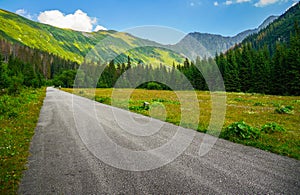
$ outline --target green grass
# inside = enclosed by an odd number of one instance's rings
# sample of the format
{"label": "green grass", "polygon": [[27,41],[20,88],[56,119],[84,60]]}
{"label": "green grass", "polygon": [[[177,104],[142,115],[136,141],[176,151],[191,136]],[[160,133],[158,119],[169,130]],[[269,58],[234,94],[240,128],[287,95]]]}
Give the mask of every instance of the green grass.
{"label": "green grass", "polygon": [[29,155],[29,146],[38,120],[39,114],[45,95],[45,88],[40,89],[23,89],[20,94],[13,96],[4,94],[0,95],[0,194],[16,194],[19,183],[22,177],[22,173],[26,168],[27,159]]}
{"label": "green grass", "polygon": [[[226,112],[224,125],[220,136],[222,137],[226,128],[240,121],[244,121],[248,129],[257,129],[260,135],[252,139],[243,139],[242,136],[234,139],[226,138],[232,141],[246,145],[253,146],[268,151],[298,159],[300,159],[300,96],[277,96],[257,94],[237,93],[226,93],[227,100],[226,103]],[[91,99],[95,99],[100,102],[109,104],[138,113],[160,119],[178,125],[180,124],[182,111],[181,108],[182,102],[178,99],[177,94],[192,95],[192,91],[177,91],[176,93],[172,91],[149,90],[137,89],[133,90],[129,98],[126,98],[125,95],[133,89],[96,89],[94,92],[94,89],[62,89],[68,92],[74,93]],[[211,97],[209,92],[205,91],[196,91],[199,104],[200,114],[198,127],[194,128],[202,132],[206,132],[211,118]],[[293,112],[283,113],[278,113],[278,109],[291,108]],[[150,103],[150,109],[144,109],[142,103],[146,101]],[[181,123],[182,126],[191,128],[191,124]],[[191,117],[191,123],[196,122],[195,118]],[[193,108],[188,115],[193,116]]]}

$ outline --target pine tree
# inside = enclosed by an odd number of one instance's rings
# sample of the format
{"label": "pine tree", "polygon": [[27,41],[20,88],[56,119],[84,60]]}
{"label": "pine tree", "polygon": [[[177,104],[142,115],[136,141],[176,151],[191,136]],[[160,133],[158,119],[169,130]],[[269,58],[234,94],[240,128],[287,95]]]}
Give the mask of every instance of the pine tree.
{"label": "pine tree", "polygon": [[9,80],[10,82],[8,75],[8,71],[7,66],[6,64],[2,62],[2,57],[0,54],[0,90],[4,89],[8,87],[9,87]]}
{"label": "pine tree", "polygon": [[234,51],[230,50],[229,50],[227,54],[227,64],[224,71],[224,82],[226,90],[227,91],[240,91],[241,88],[240,83],[240,77],[238,65],[236,61],[235,55]]}
{"label": "pine tree", "polygon": [[287,85],[288,85],[288,90],[289,94],[294,95],[300,95],[300,29],[297,22],[295,22],[295,34],[293,35],[291,35],[290,42],[290,47],[288,51],[287,58],[287,62],[288,70],[287,75],[289,78]]}

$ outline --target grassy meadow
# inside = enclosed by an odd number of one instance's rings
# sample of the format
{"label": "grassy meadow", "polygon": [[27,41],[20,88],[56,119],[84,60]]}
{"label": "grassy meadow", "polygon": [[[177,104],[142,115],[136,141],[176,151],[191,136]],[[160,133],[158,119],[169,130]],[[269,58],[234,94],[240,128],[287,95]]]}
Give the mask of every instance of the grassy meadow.
{"label": "grassy meadow", "polygon": [[39,116],[40,111],[45,95],[45,88],[40,89],[22,89],[20,94],[14,95],[1,94],[0,97],[0,194],[16,194],[19,183],[22,177],[22,173],[26,168],[27,159],[29,155],[29,147]]}
{"label": "grassy meadow", "polygon": [[[295,158],[300,159],[300,96],[277,96],[258,94],[236,93],[226,93],[226,110],[225,119],[220,137],[228,139],[235,142],[256,147],[279,154]],[[165,91],[159,90],[129,89],[62,89],[65,91],[89,98],[99,102],[111,105],[156,118],[178,125],[195,129],[202,132],[206,132],[211,117],[212,103],[210,92],[204,91],[195,91],[200,111],[199,122],[197,127],[184,123],[180,123],[183,110],[181,108],[183,104],[188,105],[183,101],[188,101],[188,98],[180,101],[178,97],[182,94],[187,97],[192,96],[194,92],[188,91]],[[236,126],[251,133],[252,129],[256,131],[260,134],[255,139],[242,132],[240,137],[236,138],[228,138],[228,129],[231,130],[235,128],[228,128],[237,122]],[[186,108],[191,111],[188,114],[193,121],[193,109]],[[143,102],[150,102],[149,109],[143,106]]]}

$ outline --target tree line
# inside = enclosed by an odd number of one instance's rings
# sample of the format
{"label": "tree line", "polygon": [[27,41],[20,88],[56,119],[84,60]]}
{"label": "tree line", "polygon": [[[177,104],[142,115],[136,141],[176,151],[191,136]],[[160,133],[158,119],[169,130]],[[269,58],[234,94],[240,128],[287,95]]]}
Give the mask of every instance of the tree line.
{"label": "tree line", "polygon": [[65,71],[74,71],[80,66],[75,62],[70,61],[61,58],[55,55],[32,48],[16,43],[12,43],[4,39],[0,39],[0,89],[2,92],[17,93],[23,87],[39,87],[45,85],[51,85],[55,77],[62,74]]}
{"label": "tree line", "polygon": [[[66,70],[64,73],[68,81],[62,82],[62,79],[55,81],[59,77],[54,78],[54,84],[66,87],[76,87],[83,88],[87,87],[108,88],[142,88],[151,89],[174,90],[194,90],[192,89],[201,90],[222,90],[221,74],[218,74],[218,68],[213,59],[212,58],[204,59],[197,58],[195,62],[185,59],[184,64],[174,64],[171,66],[161,64],[157,66],[153,66],[150,64],[137,63],[139,64],[131,64],[131,59],[129,55],[126,63],[117,63],[113,60],[106,64],[96,63],[98,64],[88,63],[83,63],[76,73],[67,75]],[[72,79],[76,81],[72,83]],[[70,78],[72,74],[73,78]],[[71,86],[68,84],[74,84]]]}

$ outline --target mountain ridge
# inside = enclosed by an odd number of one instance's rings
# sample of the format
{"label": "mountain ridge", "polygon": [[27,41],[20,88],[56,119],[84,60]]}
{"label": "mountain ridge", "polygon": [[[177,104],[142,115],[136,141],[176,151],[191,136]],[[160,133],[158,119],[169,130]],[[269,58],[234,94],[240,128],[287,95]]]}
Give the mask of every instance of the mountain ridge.
{"label": "mountain ridge", "polygon": [[263,21],[257,28],[253,29],[246,30],[239,33],[234,36],[225,36],[218,34],[204,33],[196,32],[192,32],[188,34],[181,40],[176,44],[171,47],[176,50],[183,51],[189,51],[189,57],[194,59],[198,56],[202,58],[205,57],[213,57],[217,53],[225,52],[226,51],[235,45],[243,41],[247,37],[252,34],[254,34],[258,32],[266,27],[276,19],[279,17],[271,15]]}

